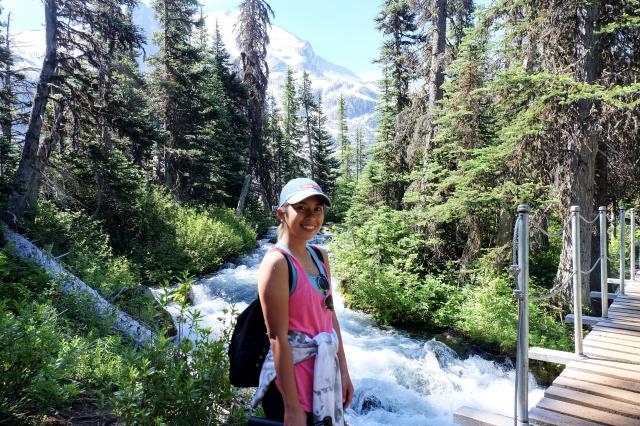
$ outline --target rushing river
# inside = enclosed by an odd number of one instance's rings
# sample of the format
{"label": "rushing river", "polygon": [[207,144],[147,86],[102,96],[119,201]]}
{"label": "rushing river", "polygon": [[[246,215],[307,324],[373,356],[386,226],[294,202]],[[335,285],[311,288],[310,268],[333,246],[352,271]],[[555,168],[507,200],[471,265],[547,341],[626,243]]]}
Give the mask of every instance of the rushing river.
{"label": "rushing river", "polygon": [[[481,408],[506,415],[513,416],[515,370],[507,363],[499,363],[474,355],[462,360],[455,351],[436,339],[424,340],[409,337],[406,333],[389,328],[378,328],[367,315],[345,308],[340,294],[336,291],[334,298],[337,313],[340,323],[351,376],[356,392],[352,403],[345,416],[352,426],[393,425],[451,425],[454,411],[463,406]],[[258,249],[240,257],[235,264],[228,263],[216,273],[199,280],[192,290],[194,306],[201,312],[203,325],[210,327],[214,334],[219,334],[224,323],[230,321],[228,311],[233,304],[239,313],[257,296],[257,271],[261,260],[271,243],[266,239],[261,241]],[[531,408],[542,396],[543,391],[529,375],[529,403]]]}

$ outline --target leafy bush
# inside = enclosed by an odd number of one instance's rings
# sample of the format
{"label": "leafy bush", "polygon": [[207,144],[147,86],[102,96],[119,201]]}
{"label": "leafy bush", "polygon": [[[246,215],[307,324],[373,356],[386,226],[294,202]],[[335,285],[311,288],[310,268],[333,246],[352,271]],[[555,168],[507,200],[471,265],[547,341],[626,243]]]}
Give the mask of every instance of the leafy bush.
{"label": "leafy bush", "polygon": [[121,288],[137,285],[140,279],[136,268],[129,260],[122,256],[114,256],[109,237],[104,231],[99,222],[81,211],[71,211],[61,209],[51,202],[40,201],[27,225],[29,234],[36,240],[36,244],[47,249],[55,256],[62,256],[61,261],[67,265],[71,271],[88,284],[101,292],[104,296],[108,297]]}
{"label": "leafy bush", "polygon": [[199,273],[208,272],[221,266],[225,260],[237,255],[255,245],[256,233],[236,219],[232,211],[225,209],[198,210],[194,208],[180,208],[176,222],[176,243],[183,251],[189,264],[188,273]]}
{"label": "leafy bush", "polygon": [[[64,296],[57,291],[55,284],[35,268],[19,263],[4,251],[0,251],[0,385],[0,422],[41,424],[53,410],[67,411],[76,400],[92,401],[98,414],[110,408],[127,424],[221,424],[225,419],[236,393],[228,382],[228,361],[226,356],[227,332],[219,339],[210,338],[208,329],[197,328],[197,342],[184,340],[177,345],[162,336],[158,342],[136,350],[122,336],[105,334],[111,330],[105,326],[93,327],[101,321],[94,318],[83,302],[72,295]],[[198,313],[189,313],[197,325]],[[179,285],[174,292],[185,291]]]}
{"label": "leafy bush", "polygon": [[74,357],[72,353],[62,351],[62,342],[56,328],[56,320],[57,312],[48,305],[39,303],[16,303],[15,310],[9,309],[6,303],[0,303],[0,418],[10,418],[17,414],[33,411],[43,412],[50,407],[57,407],[78,393],[77,385],[66,380],[69,371],[74,362]]}
{"label": "leafy bush", "polygon": [[193,342],[187,339],[181,339],[177,345],[162,336],[156,344],[146,346],[140,351],[132,354],[127,363],[129,367],[126,378],[111,400],[117,415],[128,424],[164,424],[169,423],[179,425],[204,424],[220,424],[236,394],[228,379],[228,368],[227,347],[230,336],[227,330],[220,339],[210,338],[210,329],[202,328],[199,324],[199,313],[188,308],[184,295],[191,283],[187,281],[167,292],[166,300],[179,301],[181,316],[184,320],[182,326],[194,330],[196,338]]}
{"label": "leafy bush", "polygon": [[371,313],[379,322],[397,324],[424,324],[438,327],[451,313],[437,312],[445,306],[447,299],[457,292],[455,286],[446,284],[442,279],[426,273],[421,266],[420,257],[428,243],[418,234],[412,231],[404,213],[382,208],[367,212],[366,218],[360,226],[351,231],[345,232],[336,236],[332,249],[336,273],[341,278],[346,294],[346,301],[351,306]]}
{"label": "leafy bush", "polygon": [[[467,285],[463,291],[463,295],[459,318],[455,326],[474,340],[499,347],[505,351],[512,351],[517,342],[518,314],[517,300],[512,295],[513,287],[513,279],[505,275],[496,275],[487,274],[476,277],[478,282],[474,285]],[[537,346],[565,350],[570,350],[572,343],[571,338],[572,334],[571,329],[560,320],[555,308],[544,301],[530,301],[529,309],[530,346]],[[531,294],[541,293],[532,287]]]}
{"label": "leafy bush", "polygon": [[194,274],[208,272],[220,267],[224,261],[255,246],[256,234],[244,221],[237,219],[231,210],[218,208],[200,209],[178,205],[167,193],[158,189],[145,192],[134,217],[128,219],[129,236],[126,242],[118,231],[119,240],[113,243],[109,234],[100,221],[81,211],[63,210],[51,202],[41,201],[27,223],[29,234],[36,239],[38,244],[49,248],[55,256],[65,255],[63,260],[76,275],[108,297],[126,287],[135,287],[142,281],[156,284],[184,272]]}
{"label": "leafy bush", "polygon": [[130,258],[140,267],[144,280],[156,284],[182,273],[201,273],[211,271],[221,266],[224,261],[255,246],[256,234],[249,226],[235,217],[231,210],[223,209],[200,209],[182,206],[174,202],[170,195],[159,189],[146,193],[130,240],[121,244],[131,252]]}

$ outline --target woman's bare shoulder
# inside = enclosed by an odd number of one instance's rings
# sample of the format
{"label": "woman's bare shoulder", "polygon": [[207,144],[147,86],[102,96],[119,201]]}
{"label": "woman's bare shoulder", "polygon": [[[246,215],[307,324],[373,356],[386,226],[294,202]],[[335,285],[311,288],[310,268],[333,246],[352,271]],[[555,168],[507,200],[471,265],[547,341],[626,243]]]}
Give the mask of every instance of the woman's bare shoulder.
{"label": "woman's bare shoulder", "polygon": [[280,271],[283,267],[286,268],[286,260],[284,254],[276,250],[269,250],[265,255],[260,265],[260,269],[267,271]]}

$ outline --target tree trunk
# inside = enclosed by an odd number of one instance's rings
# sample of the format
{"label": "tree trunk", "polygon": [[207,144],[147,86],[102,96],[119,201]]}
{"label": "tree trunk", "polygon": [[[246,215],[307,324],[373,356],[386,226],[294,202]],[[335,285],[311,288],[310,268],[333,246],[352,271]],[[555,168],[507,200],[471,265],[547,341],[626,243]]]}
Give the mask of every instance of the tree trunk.
{"label": "tree trunk", "polygon": [[[595,215],[594,202],[596,160],[598,149],[598,134],[592,125],[595,113],[593,100],[582,100],[577,102],[573,129],[567,146],[568,158],[557,167],[556,183],[559,185],[561,205],[567,214],[569,206],[576,205],[580,207],[581,216],[590,221]],[[595,2],[587,7],[578,7],[577,12],[576,66],[575,73],[576,81],[591,83],[596,80],[599,71],[597,41],[593,26],[599,15],[599,5]],[[571,245],[571,231],[568,227],[563,236],[563,245],[557,279],[563,282],[569,279],[572,262]],[[578,268],[584,270],[591,269],[591,228],[581,223],[581,264]],[[583,304],[589,304],[589,277],[583,274],[581,294]]]}
{"label": "tree trunk", "polygon": [[25,137],[24,147],[18,168],[13,179],[15,190],[12,195],[9,208],[16,216],[21,217],[25,210],[32,207],[34,190],[32,185],[39,184],[41,176],[37,171],[38,165],[40,138],[43,116],[50,95],[50,83],[56,75],[57,65],[57,41],[56,37],[57,17],[57,5],[56,0],[45,0],[46,48],[44,60],[32,107],[29,123]]}
{"label": "tree trunk", "polygon": [[57,104],[55,108],[55,121],[50,135],[45,138],[38,148],[34,169],[27,187],[28,189],[24,196],[27,206],[33,205],[37,199],[41,186],[43,174],[54,145],[60,140],[60,136],[64,123],[64,108],[61,104]]}
{"label": "tree trunk", "polygon": [[47,253],[34,245],[22,236],[8,229],[0,223],[0,231],[4,231],[7,242],[12,244],[16,255],[23,260],[33,262],[51,274],[51,278],[59,282],[64,292],[68,294],[81,295],[85,296],[91,301],[94,312],[101,317],[111,317],[113,321],[113,327],[131,339],[136,345],[141,346],[155,341],[156,337],[153,331],[113,305],[108,302],[95,290],[87,285],[83,281],[66,271],[56,260]]}
{"label": "tree trunk", "polygon": [[439,100],[441,100],[443,94],[442,89],[442,85],[444,81],[444,57],[446,45],[446,37],[447,25],[446,18],[447,0],[436,0],[436,10],[433,11],[432,22],[431,57],[429,73],[426,85],[427,99],[425,107],[424,116],[422,120],[424,131],[424,150],[422,158],[422,163],[423,171],[422,176],[417,182],[417,188],[420,193],[419,204],[423,205],[425,201],[424,189],[426,185],[426,173],[430,152],[432,148],[432,140],[434,139],[436,132],[433,113]]}
{"label": "tree trunk", "polygon": [[[600,144],[596,158],[595,181],[595,191],[594,210],[598,210],[599,206],[608,206],[608,175],[607,171],[608,165],[608,160],[606,154],[606,144]],[[598,232],[591,233],[591,241],[592,247],[591,251],[593,260],[597,260],[600,256],[600,246],[599,241],[600,235],[598,226]],[[604,265],[598,265],[590,275],[590,279],[592,290],[600,291],[600,267],[607,267],[608,260]]]}
{"label": "tree trunk", "polygon": [[427,92],[427,113],[430,117],[429,124],[430,128],[426,135],[425,142],[424,165],[426,169],[426,163],[431,147],[431,142],[435,134],[435,129],[433,112],[436,107],[437,102],[443,98],[442,85],[444,81],[444,58],[446,43],[446,35],[447,27],[446,18],[447,0],[436,0],[436,10],[433,16],[433,32],[431,44],[431,64],[429,74]]}
{"label": "tree trunk", "polygon": [[236,216],[242,215],[246,206],[246,199],[250,188],[251,176],[251,171],[245,177],[245,178],[239,199],[236,211]]}
{"label": "tree trunk", "polygon": [[463,269],[467,267],[469,263],[477,258],[482,248],[482,237],[484,233],[483,222],[481,218],[471,212],[463,222],[467,237],[465,245],[461,257],[461,265]]}

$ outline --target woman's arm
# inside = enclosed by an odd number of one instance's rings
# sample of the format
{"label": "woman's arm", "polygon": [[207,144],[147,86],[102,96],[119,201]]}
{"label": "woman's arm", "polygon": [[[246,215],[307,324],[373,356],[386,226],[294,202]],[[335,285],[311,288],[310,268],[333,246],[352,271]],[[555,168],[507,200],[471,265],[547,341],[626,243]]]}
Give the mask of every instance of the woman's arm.
{"label": "woman's arm", "polygon": [[280,381],[282,395],[285,407],[285,426],[304,426],[306,422],[306,415],[300,404],[294,374],[293,359],[288,340],[288,303],[289,299],[288,276],[288,268],[285,259],[281,253],[271,252],[264,257],[258,273],[258,289],[267,330],[274,358],[277,377]]}

